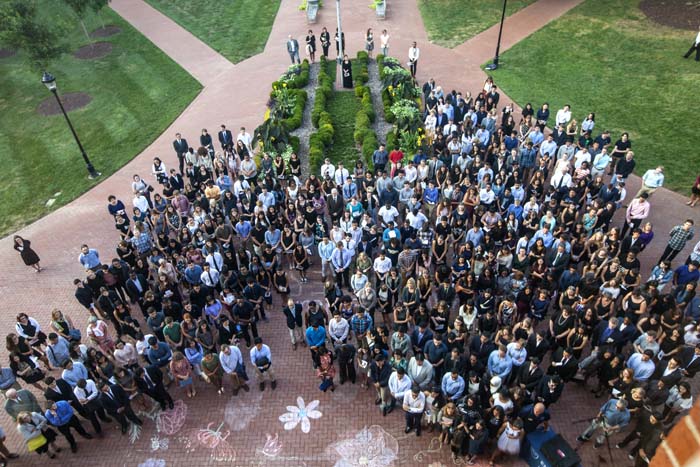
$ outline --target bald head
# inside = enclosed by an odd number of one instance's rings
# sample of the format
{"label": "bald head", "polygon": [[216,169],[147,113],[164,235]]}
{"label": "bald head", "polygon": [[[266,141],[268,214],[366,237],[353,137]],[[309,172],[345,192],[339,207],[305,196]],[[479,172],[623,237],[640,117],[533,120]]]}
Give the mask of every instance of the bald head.
{"label": "bald head", "polygon": [[9,399],[13,400],[17,398],[17,393],[16,389],[10,389],[6,391],[5,395],[7,399]]}
{"label": "bald head", "polygon": [[534,405],[533,411],[536,416],[538,416],[545,412],[545,405],[542,403],[538,403]]}

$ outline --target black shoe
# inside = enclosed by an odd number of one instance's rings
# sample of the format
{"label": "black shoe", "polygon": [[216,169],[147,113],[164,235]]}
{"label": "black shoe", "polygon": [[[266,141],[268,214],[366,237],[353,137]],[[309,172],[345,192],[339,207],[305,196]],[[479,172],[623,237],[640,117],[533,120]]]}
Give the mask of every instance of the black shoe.
{"label": "black shoe", "polygon": [[79,450],[78,449],[77,445],[74,445],[70,447],[72,453],[75,453]]}
{"label": "black shoe", "polygon": [[416,431],[416,436],[419,437],[420,437],[421,433],[421,431],[419,430]]}
{"label": "black shoe", "polygon": [[262,383],[259,383],[259,387],[260,391],[264,391],[265,387],[265,383],[264,382],[260,382]]}
{"label": "black shoe", "polygon": [[164,404],[160,405],[160,407],[161,411],[165,411],[166,410],[166,406],[167,405]]}
{"label": "black shoe", "polygon": [[274,390],[276,389],[277,385],[276,381],[274,379],[271,383],[271,389]]}
{"label": "black shoe", "polygon": [[388,407],[387,412],[387,414],[391,413],[394,409],[394,405],[390,405],[392,406]]}
{"label": "black shoe", "polygon": [[405,433],[407,434],[411,432],[412,430],[412,428],[408,426],[405,429]]}
{"label": "black shoe", "polygon": [[82,438],[89,439],[93,439],[93,436],[90,434],[86,434],[82,436],[84,437]]}
{"label": "black shoe", "polygon": [[171,401],[169,404],[169,408],[170,410],[174,409],[174,403]]}
{"label": "black shoe", "polygon": [[245,392],[249,392],[250,390],[250,388],[248,384],[244,384],[242,387]]}
{"label": "black shoe", "polygon": [[104,417],[106,418],[101,419],[101,421],[106,423],[110,423],[114,420],[113,419],[109,417]]}
{"label": "black shoe", "polygon": [[588,440],[588,439],[582,436],[579,436],[575,439],[578,441],[582,443],[587,442]]}
{"label": "black shoe", "polygon": [[143,421],[142,420],[137,418],[135,422],[138,426],[142,426],[143,425]]}
{"label": "black shoe", "polygon": [[381,403],[381,399],[380,398],[376,398],[378,399],[375,399],[375,405],[379,405]]}
{"label": "black shoe", "polygon": [[387,415],[387,408],[385,407],[383,408],[382,409],[382,415],[385,416]]}
{"label": "black shoe", "polygon": [[597,449],[602,446],[603,443],[599,443],[597,440],[594,444],[594,449]]}
{"label": "black shoe", "polygon": [[123,435],[127,433],[127,426],[122,426],[121,429],[122,436]]}

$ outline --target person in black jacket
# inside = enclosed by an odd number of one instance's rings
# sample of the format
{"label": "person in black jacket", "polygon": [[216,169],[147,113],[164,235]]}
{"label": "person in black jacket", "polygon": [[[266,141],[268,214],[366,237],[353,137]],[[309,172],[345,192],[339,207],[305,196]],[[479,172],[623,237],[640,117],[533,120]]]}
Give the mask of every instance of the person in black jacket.
{"label": "person in black jacket", "polygon": [[305,341],[303,335],[303,306],[299,303],[295,303],[293,299],[289,299],[286,306],[282,310],[286,318],[286,322],[290,336],[293,350],[296,350],[298,340],[304,345]]}
{"label": "person in black jacket", "polygon": [[183,173],[184,167],[185,154],[189,148],[188,143],[186,139],[182,138],[180,133],[176,133],[175,138],[176,138],[173,142],[173,147],[176,153],[179,163],[179,167],[180,173]]}
{"label": "person in black jacket", "polygon": [[479,337],[476,336],[472,337],[469,347],[470,354],[476,355],[478,360],[485,365],[491,352],[496,349],[495,344],[491,341],[490,336],[486,333],[482,333]]}
{"label": "person in black jacket", "polygon": [[683,350],[682,356],[683,358],[683,364],[684,366],[682,371],[685,376],[689,378],[693,378],[700,370],[700,344],[696,344],[695,349],[688,347]]}
{"label": "person in black jacket", "polygon": [[422,352],[425,345],[428,342],[433,339],[433,332],[428,328],[428,323],[424,321],[414,328],[411,334],[411,341],[413,348],[414,353]]}
{"label": "person in black jacket", "polygon": [[152,365],[144,368],[140,367],[135,370],[135,381],[137,386],[141,392],[147,395],[159,403],[161,410],[165,410],[167,405],[169,409],[173,409],[174,403],[172,398],[163,384],[163,376],[161,371],[156,367]]}
{"label": "person in black jacket", "polygon": [[222,124],[221,129],[218,134],[218,139],[221,145],[223,150],[232,150],[233,146],[233,139],[232,132],[226,128],[226,126]]}
{"label": "person in black jacket", "polygon": [[356,352],[355,348],[351,343],[346,343],[337,348],[337,358],[339,367],[340,381],[341,386],[345,381],[349,380],[352,384],[356,384],[356,372],[354,364],[354,359]]}
{"label": "person in black jacket", "polygon": [[392,410],[392,397],[388,385],[389,378],[392,372],[392,366],[386,363],[385,358],[381,353],[371,362],[369,375],[370,379],[373,383],[376,390],[377,396],[375,401],[375,405],[379,405],[383,416],[385,416]]}
{"label": "person in black jacket", "polygon": [[94,309],[93,300],[93,290],[80,280],[76,278],[73,282],[76,287],[75,293],[75,297],[79,303],[89,311],[91,311]]}
{"label": "person in black jacket", "polygon": [[529,365],[521,365],[515,377],[515,383],[529,394],[533,392],[538,385],[544,374],[541,368],[539,368],[540,359],[537,357],[529,357]]}
{"label": "person in black jacket", "polygon": [[61,378],[57,379],[51,376],[48,376],[43,380],[47,387],[44,392],[44,396],[47,401],[68,401],[74,409],[82,416],[87,418],[88,416],[86,410],[80,403],[74,393],[72,388],[66,381]]}
{"label": "person in black jacket", "polygon": [[543,403],[547,407],[559,400],[563,391],[564,385],[561,379],[558,375],[552,375],[550,376],[546,375],[542,377],[533,394],[533,401]]}
{"label": "person in black jacket", "polygon": [[120,423],[122,434],[126,434],[128,427],[127,419],[137,425],[141,426],[144,422],[138,418],[131,407],[128,394],[118,385],[111,385],[106,381],[102,381],[98,387],[101,392],[100,401],[107,413],[115,418]]}
{"label": "person in black jacket", "polygon": [[531,334],[525,346],[528,356],[532,357],[536,357],[541,360],[550,348],[550,344],[546,338],[546,330],[542,330]]}

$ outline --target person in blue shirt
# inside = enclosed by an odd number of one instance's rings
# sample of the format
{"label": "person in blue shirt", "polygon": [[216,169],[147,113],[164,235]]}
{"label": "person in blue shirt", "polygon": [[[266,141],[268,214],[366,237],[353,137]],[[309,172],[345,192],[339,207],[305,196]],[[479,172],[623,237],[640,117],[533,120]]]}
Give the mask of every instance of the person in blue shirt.
{"label": "person in blue shirt", "polygon": [[77,444],[70,430],[72,428],[76,430],[83,438],[88,439],[94,438],[82,426],[75,415],[71,406],[67,401],[59,401],[55,402],[50,402],[48,408],[45,413],[45,417],[49,423],[57,428],[65,437],[69,443],[72,453],[77,452]]}
{"label": "person in blue shirt", "polygon": [[465,382],[463,378],[459,373],[458,368],[454,367],[442,377],[441,387],[444,397],[452,401],[458,400],[463,394],[465,387]]}
{"label": "person in blue shirt", "polygon": [[346,250],[342,242],[338,242],[331,256],[331,262],[335,275],[338,287],[342,288],[344,283],[346,287],[350,287],[349,274],[349,268],[352,258],[352,253]]}
{"label": "person in blue shirt", "polygon": [[315,370],[320,364],[320,349],[325,348],[326,334],[325,328],[314,321],[307,329],[305,335],[307,344],[310,350]]}
{"label": "person in blue shirt", "polygon": [[149,347],[147,351],[147,358],[151,364],[160,367],[165,367],[170,361],[172,357],[172,352],[169,346],[165,343],[158,340],[155,336],[151,336],[148,341]]}
{"label": "person in blue shirt", "polygon": [[77,384],[80,379],[88,379],[88,373],[86,367],[80,361],[76,361],[68,360],[64,365],[64,369],[61,378],[71,385],[70,386],[74,388]]}
{"label": "person in blue shirt", "polygon": [[192,262],[190,262],[184,272],[184,277],[188,284],[193,285],[197,284],[201,284],[201,276],[204,270],[200,266]]}
{"label": "person in blue shirt", "polygon": [[491,352],[489,356],[487,365],[488,371],[491,377],[496,376],[500,377],[502,381],[506,381],[512,369],[512,359],[507,353],[507,348],[501,344],[498,349]]}
{"label": "person in blue shirt", "polygon": [[605,438],[618,431],[629,423],[630,417],[630,413],[627,407],[627,401],[623,399],[610,398],[600,409],[597,415],[591,422],[590,426],[576,440],[580,442],[587,442],[599,428],[602,432],[596,437],[595,444],[596,449],[602,445]]}
{"label": "person in blue shirt", "polygon": [[85,243],[81,247],[81,252],[79,256],[79,261],[86,271],[89,270],[96,271],[101,268],[102,265],[100,260],[98,250],[89,248]]}

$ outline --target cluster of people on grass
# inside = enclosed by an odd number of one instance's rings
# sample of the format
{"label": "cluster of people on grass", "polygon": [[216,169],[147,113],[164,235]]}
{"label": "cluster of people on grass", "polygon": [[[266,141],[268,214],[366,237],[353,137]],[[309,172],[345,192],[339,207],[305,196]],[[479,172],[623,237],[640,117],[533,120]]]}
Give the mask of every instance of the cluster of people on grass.
{"label": "cluster of people on grass", "polygon": [[[614,144],[608,131],[597,133],[592,113],[578,127],[567,105],[550,121],[546,103],[535,113],[531,105],[517,113],[511,104],[500,107],[497,88],[488,80],[478,96],[443,91],[431,80],[423,87],[428,148],[414,155],[381,145],[372,156],[372,171],[360,160],[352,167],[326,160],[319,172],[302,175],[300,158],[257,154],[244,127],[236,136],[222,124],[216,149],[212,135],[203,129],[196,151],[179,133],[172,144],[181,167],[169,170],[159,157],[152,165],[153,184],[135,174],[132,207],[110,195],[107,208],[120,238],[113,253],[106,255],[84,244],[78,259],[86,277],[74,280],[76,300],[90,313],[86,329],[55,309],[47,336],[36,319],[20,313],[15,333],[6,336],[11,365],[1,371],[7,409],[31,450],[56,455],[54,426],[78,449],[69,428],[88,438],[75,414],[88,419],[99,436],[102,423],[114,417],[126,433],[129,422],[141,423],[131,406],[171,408],[170,380],[191,398],[197,395],[196,387],[210,383],[217,393],[249,391],[247,368],[253,369],[261,391],[277,387],[271,350],[259,337],[259,329],[281,305],[292,347],[307,346],[322,391],[335,390],[336,366],[341,384],[348,381],[376,389],[376,403],[386,417],[398,404],[406,413],[406,431],[420,435],[424,426],[469,463],[489,451],[492,464],[502,454],[518,454],[524,435],[547,423],[549,411],[569,382],[592,383],[596,397],[611,397],[581,439],[588,440],[598,429],[609,435],[634,420],[637,425],[620,445],[631,443],[638,432],[644,434],[630,454],[642,464],[652,457],[662,431],[693,404],[688,382],[700,368],[700,297],[696,296],[700,242],[685,261],[672,263],[695,233],[692,218],[670,231],[667,247],[649,276],[642,278],[639,255],[657,235],[647,220],[652,192],[664,183],[662,166],[645,173],[643,189],[629,202],[622,225],[612,221],[626,196],[624,181],[634,169],[633,145],[625,133]],[[302,301],[290,292],[293,276],[305,293],[322,287],[324,299]],[[43,391],[48,403],[42,407],[20,381]],[[319,264],[322,281],[308,286],[308,270]],[[556,129],[545,137],[546,124]]]}

